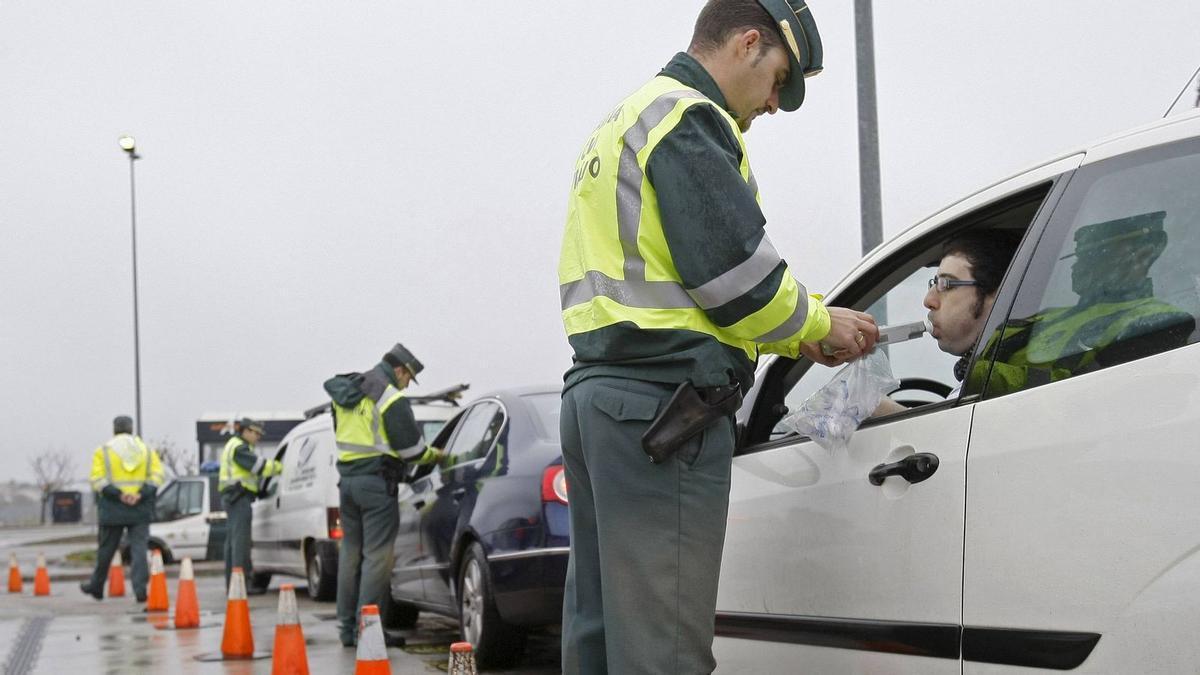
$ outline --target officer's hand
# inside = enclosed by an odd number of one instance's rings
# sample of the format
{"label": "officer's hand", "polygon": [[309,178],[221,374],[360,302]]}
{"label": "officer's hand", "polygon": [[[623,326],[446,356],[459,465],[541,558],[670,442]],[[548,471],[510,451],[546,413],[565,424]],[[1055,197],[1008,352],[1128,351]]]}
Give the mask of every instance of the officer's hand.
{"label": "officer's hand", "polygon": [[830,332],[821,342],[828,346],[831,354],[825,354],[818,344],[802,350],[806,357],[826,365],[836,365],[854,360],[872,351],[879,336],[878,327],[873,317],[866,313],[839,307],[828,307],[832,326]]}

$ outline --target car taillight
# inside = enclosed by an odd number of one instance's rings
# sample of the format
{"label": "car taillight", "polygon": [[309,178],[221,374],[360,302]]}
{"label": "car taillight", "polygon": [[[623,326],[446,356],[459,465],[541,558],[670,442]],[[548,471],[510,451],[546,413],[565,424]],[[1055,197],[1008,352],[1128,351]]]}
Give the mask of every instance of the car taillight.
{"label": "car taillight", "polygon": [[559,502],[564,504],[568,503],[567,485],[564,467],[561,465],[553,465],[548,467],[544,470],[542,484],[542,500],[545,502]]}
{"label": "car taillight", "polygon": [[338,507],[329,507],[327,510],[327,516],[328,534],[330,539],[341,539],[343,535],[340,519],[340,512]]}

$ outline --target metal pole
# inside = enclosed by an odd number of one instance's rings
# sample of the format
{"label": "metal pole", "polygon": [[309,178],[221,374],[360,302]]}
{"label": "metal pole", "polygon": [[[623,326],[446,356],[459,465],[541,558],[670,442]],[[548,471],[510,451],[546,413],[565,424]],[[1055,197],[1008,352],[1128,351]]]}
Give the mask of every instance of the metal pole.
{"label": "metal pole", "polygon": [[873,16],[871,0],[855,0],[855,10],[857,81],[861,231],[862,254],[866,253],[882,242],[881,185],[880,177],[873,37]]}
{"label": "metal pole", "polygon": [[135,392],[136,428],[138,436],[142,436],[143,421],[142,416],[140,374],[140,350],[137,257],[135,177],[134,164],[138,157],[135,152],[129,152],[130,165],[131,225],[133,300],[135,368]]}

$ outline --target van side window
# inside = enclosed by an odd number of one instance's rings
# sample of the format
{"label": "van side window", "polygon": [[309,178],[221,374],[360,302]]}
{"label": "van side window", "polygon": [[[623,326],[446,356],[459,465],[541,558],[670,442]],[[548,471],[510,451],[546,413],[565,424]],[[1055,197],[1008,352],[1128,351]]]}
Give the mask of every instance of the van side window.
{"label": "van side window", "polygon": [[189,516],[203,513],[203,497],[204,483],[199,481],[189,480],[181,484],[179,502],[179,511],[182,516]]}
{"label": "van side window", "polygon": [[1174,349],[1196,341],[1196,317],[1200,315],[1200,189],[1200,141],[1192,140],[1114,158],[1080,169],[1054,213],[1005,326],[990,337],[983,355],[994,361],[989,370],[986,362],[972,372],[971,377],[987,377],[985,396],[992,397],[1047,384]]}
{"label": "van side window", "polygon": [[178,519],[180,515],[179,500],[181,481],[173,481],[157,494],[155,505],[155,521],[160,522],[167,522]]}

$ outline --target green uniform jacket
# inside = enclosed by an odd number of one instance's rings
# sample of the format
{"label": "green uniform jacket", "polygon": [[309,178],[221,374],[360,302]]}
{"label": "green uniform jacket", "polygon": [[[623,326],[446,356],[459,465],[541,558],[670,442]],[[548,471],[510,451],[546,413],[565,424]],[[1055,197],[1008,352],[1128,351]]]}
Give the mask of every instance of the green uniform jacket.
{"label": "green uniform jacket", "polygon": [[[369,396],[377,400],[388,383],[399,388],[393,368],[384,362],[380,363],[366,373],[350,373],[337,375],[325,382],[324,387],[334,402],[343,407],[352,408],[363,398]],[[401,398],[385,410],[382,421],[387,434],[389,447],[397,451],[414,446],[423,436],[412,411],[411,404],[407,398]],[[353,462],[338,462],[337,467],[342,476],[375,475],[380,472],[384,457],[375,457]],[[334,420],[336,434],[336,414]]]}

